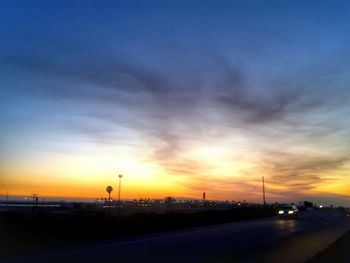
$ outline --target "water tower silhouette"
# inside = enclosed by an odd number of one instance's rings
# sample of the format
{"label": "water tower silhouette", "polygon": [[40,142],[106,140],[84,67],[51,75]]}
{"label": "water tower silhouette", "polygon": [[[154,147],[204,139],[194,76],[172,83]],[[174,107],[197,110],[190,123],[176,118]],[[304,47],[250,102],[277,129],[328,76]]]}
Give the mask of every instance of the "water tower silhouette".
{"label": "water tower silhouette", "polygon": [[111,198],[110,197],[111,193],[113,190],[112,186],[107,186],[106,191],[107,191],[109,196],[108,199],[110,202]]}

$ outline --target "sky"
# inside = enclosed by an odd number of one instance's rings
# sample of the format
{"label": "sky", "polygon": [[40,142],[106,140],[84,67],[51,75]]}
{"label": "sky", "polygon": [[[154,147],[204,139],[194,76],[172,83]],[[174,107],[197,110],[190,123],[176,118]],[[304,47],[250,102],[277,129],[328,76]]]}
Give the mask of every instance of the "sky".
{"label": "sky", "polygon": [[344,1],[87,1],[37,1],[0,1],[0,192],[26,196],[37,192],[41,196],[93,198],[107,197],[106,185],[114,186],[113,197],[117,195],[118,174],[123,174],[121,198],[162,198],[166,196],[200,198],[205,191],[208,199],[262,202],[261,177],[265,177],[267,202],[284,202],[309,200],[320,203],[350,206],[350,1]]}

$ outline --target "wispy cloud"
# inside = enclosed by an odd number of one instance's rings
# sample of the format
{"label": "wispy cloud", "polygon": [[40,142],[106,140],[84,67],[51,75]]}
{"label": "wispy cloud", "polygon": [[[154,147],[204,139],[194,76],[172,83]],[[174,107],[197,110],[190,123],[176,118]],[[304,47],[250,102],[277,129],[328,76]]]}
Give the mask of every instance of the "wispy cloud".
{"label": "wispy cloud", "polygon": [[[101,52],[94,49],[67,53],[62,50],[53,51],[63,56],[39,55],[21,53],[1,55],[2,65],[15,71],[25,73],[23,78],[44,79],[56,85],[32,85],[30,89],[23,89],[21,93],[28,97],[41,97],[53,101],[61,100],[74,102],[78,109],[64,124],[66,130],[87,135],[99,144],[127,144],[137,147],[133,142],[143,140],[150,150],[144,159],[158,165],[170,175],[186,176],[192,179],[185,186],[194,192],[204,188],[228,194],[233,189],[242,188],[241,194],[251,191],[251,196],[257,196],[255,178],[259,172],[269,176],[269,183],[290,188],[295,192],[313,189],[317,184],[337,181],[339,177],[325,176],[326,172],[340,171],[348,160],[348,152],[344,151],[336,154],[321,154],[328,149],[322,148],[316,149],[322,153],[312,154],[306,153],[314,147],[310,137],[333,141],[339,126],[336,119],[319,119],[318,113],[324,111],[333,111],[346,105],[347,94],[332,91],[339,81],[330,75],[343,73],[330,71],[327,66],[320,65],[318,72],[322,77],[309,76],[307,70],[294,74],[295,79],[271,79],[257,83],[252,80],[255,76],[243,66],[236,65],[228,59],[213,53],[208,68],[194,68],[189,74],[180,75],[171,69],[166,70],[142,63],[135,58],[115,53]],[[190,153],[193,147],[216,141],[221,144],[221,138],[230,138],[236,136],[245,137],[245,148],[260,157],[248,161],[255,163],[257,171],[248,171],[245,178],[241,179],[226,177],[219,181],[211,171],[215,169],[213,165],[193,158]],[[305,151],[297,154],[290,149],[297,142]],[[233,144],[225,147],[237,147]],[[186,59],[180,62],[186,64]],[[281,194],[276,190],[276,195]]]}

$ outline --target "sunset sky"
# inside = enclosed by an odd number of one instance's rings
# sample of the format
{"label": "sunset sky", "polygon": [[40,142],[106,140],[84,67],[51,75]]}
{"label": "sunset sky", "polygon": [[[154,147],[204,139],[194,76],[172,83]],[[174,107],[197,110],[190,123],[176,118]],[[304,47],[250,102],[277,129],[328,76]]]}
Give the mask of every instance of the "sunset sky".
{"label": "sunset sky", "polygon": [[36,192],[41,196],[94,198],[106,197],[105,187],[110,184],[117,190],[117,174],[123,174],[122,198],[177,196],[199,198],[205,190],[208,199],[261,201],[261,176],[265,176],[268,202],[309,200],[350,206],[350,1],[114,1],[0,1],[0,174],[0,192],[2,196],[7,190],[13,195],[28,195]]}

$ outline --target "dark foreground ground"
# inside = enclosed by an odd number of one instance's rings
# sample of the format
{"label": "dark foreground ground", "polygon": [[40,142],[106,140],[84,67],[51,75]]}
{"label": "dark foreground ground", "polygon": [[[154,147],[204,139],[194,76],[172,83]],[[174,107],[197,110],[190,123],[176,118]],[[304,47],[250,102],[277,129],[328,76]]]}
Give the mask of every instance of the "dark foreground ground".
{"label": "dark foreground ground", "polygon": [[54,249],[61,249],[67,247],[77,246],[99,242],[108,242],[111,240],[120,239],[143,235],[152,234],[160,232],[177,230],[216,224],[269,217],[276,213],[276,208],[270,207],[263,208],[243,207],[238,209],[220,210],[198,210],[186,209],[182,210],[168,209],[143,209],[139,210],[121,209],[91,209],[71,210],[52,208],[44,208],[36,207],[35,209],[27,208],[15,209],[4,213],[0,213],[0,260],[3,259],[42,253]]}
{"label": "dark foreground ground", "polygon": [[306,211],[301,213],[299,220],[280,220],[274,217],[214,225],[174,231],[128,237],[90,243],[68,248],[58,248],[54,250],[29,255],[11,256],[2,262],[53,262],[112,262],[207,262],[275,262],[292,263],[305,262],[313,258],[316,254],[329,246],[350,229],[350,219],[341,211],[333,209],[324,209],[316,211]]}
{"label": "dark foreground ground", "polygon": [[[208,260],[205,262],[260,262],[273,263],[277,262],[290,263],[301,263],[308,262],[308,260],[313,259],[312,263],[319,262],[320,257],[314,258],[316,254],[327,249],[327,247],[337,241],[350,227],[350,218],[343,214],[339,214],[333,211],[317,211],[319,212],[306,213],[304,212],[300,220],[293,222],[282,222],[286,224],[294,225],[295,223],[296,228],[283,229],[281,238],[277,238],[272,242],[263,242],[259,245],[231,251],[227,253]],[[349,262],[349,258],[337,261],[338,256],[334,258],[330,257],[320,262],[327,262],[336,263]],[[344,247],[338,247],[338,244],[334,244],[338,248],[337,253],[342,250],[344,254]]]}
{"label": "dark foreground ground", "polygon": [[326,263],[330,262],[335,263],[348,263],[350,260],[350,231],[348,231],[348,232],[324,250],[316,255],[315,257],[311,259],[308,263]]}

